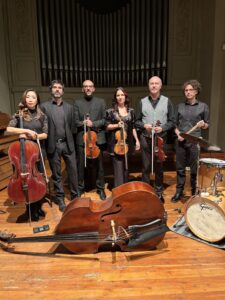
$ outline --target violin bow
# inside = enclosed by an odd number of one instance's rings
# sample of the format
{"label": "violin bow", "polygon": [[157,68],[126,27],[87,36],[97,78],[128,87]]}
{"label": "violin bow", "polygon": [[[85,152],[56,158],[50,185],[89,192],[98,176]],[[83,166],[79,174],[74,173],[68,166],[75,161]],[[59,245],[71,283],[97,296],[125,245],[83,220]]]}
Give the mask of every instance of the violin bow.
{"label": "violin bow", "polygon": [[52,207],[52,199],[51,195],[50,182],[48,177],[47,174],[45,165],[42,152],[41,150],[40,141],[38,137],[38,134],[37,136],[37,142],[39,149],[41,160],[44,172],[44,175],[46,183],[48,187],[50,199],[49,198],[50,202],[50,206]]}
{"label": "violin bow", "polygon": [[125,150],[126,143],[125,138],[125,134],[124,121],[122,124],[123,138],[124,149],[125,161],[125,170],[128,170],[128,163],[126,149]]}
{"label": "violin bow", "polygon": [[84,115],[84,150],[85,162],[84,160],[85,164],[84,163],[86,169],[87,163],[87,157],[86,148],[87,144],[86,146],[86,140],[85,136],[87,128],[85,127],[87,127],[86,124],[86,119],[87,115],[88,115],[87,113],[86,117]]}
{"label": "violin bow", "polygon": [[154,139],[155,131],[154,127],[155,127],[153,124],[152,129],[152,145],[151,143],[152,149],[151,148],[152,152],[152,160],[151,171],[151,175],[155,174],[154,173]]}
{"label": "violin bow", "polygon": [[40,141],[38,137],[38,136],[37,134],[37,138],[36,138],[39,149],[41,160],[43,166],[45,179],[47,184],[48,184],[49,180],[47,174],[44,161],[42,151],[41,150]]}

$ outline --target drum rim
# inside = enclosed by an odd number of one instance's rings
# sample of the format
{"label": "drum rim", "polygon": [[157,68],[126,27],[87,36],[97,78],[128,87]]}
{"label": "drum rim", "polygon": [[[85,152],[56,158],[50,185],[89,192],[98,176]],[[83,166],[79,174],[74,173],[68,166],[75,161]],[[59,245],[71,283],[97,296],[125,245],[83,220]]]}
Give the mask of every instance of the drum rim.
{"label": "drum rim", "polygon": [[223,160],[215,158],[200,158],[199,161],[200,164],[212,165],[216,167],[225,167],[225,160]]}

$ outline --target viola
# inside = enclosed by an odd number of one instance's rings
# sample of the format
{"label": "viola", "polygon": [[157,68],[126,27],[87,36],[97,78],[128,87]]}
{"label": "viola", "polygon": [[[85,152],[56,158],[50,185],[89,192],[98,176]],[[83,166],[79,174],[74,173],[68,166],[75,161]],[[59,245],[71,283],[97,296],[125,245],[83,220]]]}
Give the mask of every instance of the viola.
{"label": "viola", "polygon": [[128,153],[128,145],[126,143],[127,134],[125,130],[123,125],[122,128],[121,128],[115,132],[115,138],[117,142],[114,147],[114,152],[118,155],[124,155]]}
{"label": "viola", "polygon": [[[163,138],[158,135],[159,134],[154,134],[154,155],[161,161],[165,161],[167,156],[165,155],[164,148],[164,142]],[[156,126],[160,126],[160,124],[161,124],[159,120],[156,122]]]}
{"label": "viola", "polygon": [[88,198],[78,198],[74,201],[70,202],[63,214],[61,219],[55,230],[55,235],[35,237],[25,237],[17,238],[12,234],[2,233],[0,239],[8,243],[35,242],[60,242],[69,250],[73,253],[95,253],[102,250],[140,251],[154,249],[163,239],[166,233],[169,229],[166,225],[166,215],[163,205],[151,186],[142,182],[129,182],[113,189],[111,197],[104,201],[95,201]]}
{"label": "viola", "polygon": [[[85,127],[84,139],[85,149],[85,158],[94,159],[98,157],[100,153],[100,150],[96,143],[97,143],[97,136],[96,132],[92,131],[89,126],[86,131],[86,125]],[[89,114],[87,114],[87,118],[89,118]]]}
{"label": "viola", "polygon": [[[11,144],[8,151],[9,158],[13,168],[13,173],[10,179],[8,186],[8,195],[10,199],[14,202],[18,203],[25,202],[26,204],[38,201],[44,197],[46,193],[46,183],[44,179],[42,174],[38,172],[36,165],[40,158],[39,148],[37,144],[24,138],[20,138],[19,140]],[[23,111],[20,114],[20,128],[23,128]]]}

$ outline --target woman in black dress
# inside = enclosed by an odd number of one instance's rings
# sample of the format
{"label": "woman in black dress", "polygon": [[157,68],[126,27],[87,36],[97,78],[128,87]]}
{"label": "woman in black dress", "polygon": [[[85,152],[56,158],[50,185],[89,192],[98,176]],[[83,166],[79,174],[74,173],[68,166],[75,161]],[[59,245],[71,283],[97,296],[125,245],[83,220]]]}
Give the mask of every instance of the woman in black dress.
{"label": "woman in black dress", "polygon": [[[135,124],[135,116],[134,109],[129,107],[129,101],[127,93],[123,87],[117,87],[115,91],[113,101],[113,106],[106,111],[106,127],[108,135],[108,151],[112,157],[113,161],[114,175],[114,187],[118,186],[128,181],[128,177],[129,171],[128,172],[129,160],[129,156],[134,153],[134,151],[140,149],[140,144],[136,130],[134,126]],[[127,146],[123,145],[129,149],[126,155],[122,155],[115,153],[115,146],[117,143],[116,137],[117,135],[117,131],[121,131],[122,128],[123,132],[126,137],[126,142]],[[126,159],[128,159],[127,162],[127,167],[126,164]],[[123,133],[122,138],[123,140]]]}
{"label": "woman in black dress", "polygon": [[[45,150],[44,141],[47,137],[48,129],[47,117],[41,110],[39,106],[40,102],[40,98],[38,93],[33,89],[26,89],[23,94],[19,112],[22,116],[23,124],[23,128],[20,128],[20,122],[19,118],[18,113],[14,114],[6,129],[7,133],[12,134],[19,134],[19,138],[23,138],[31,140],[35,142],[39,138],[43,157],[45,157]],[[41,198],[40,201],[35,202],[30,204],[31,220],[34,221],[38,221],[40,217],[45,217],[45,212],[41,208]],[[37,165],[38,171],[43,174],[43,165],[40,160]],[[27,218],[29,217],[29,206],[28,204],[26,212]]]}

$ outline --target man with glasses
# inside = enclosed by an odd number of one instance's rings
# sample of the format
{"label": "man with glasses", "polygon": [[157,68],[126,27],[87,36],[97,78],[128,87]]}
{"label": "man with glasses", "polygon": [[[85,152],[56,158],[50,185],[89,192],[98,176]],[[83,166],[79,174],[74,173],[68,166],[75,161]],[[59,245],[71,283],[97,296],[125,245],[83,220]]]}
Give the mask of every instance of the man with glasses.
{"label": "man with glasses", "polygon": [[[95,89],[94,84],[91,80],[85,80],[82,87],[83,97],[74,101],[74,107],[75,125],[77,128],[76,142],[78,157],[78,181],[79,191],[81,194],[85,192],[85,184],[84,180],[85,176],[85,167],[91,171],[90,167],[90,163],[94,163],[96,172],[96,188],[101,200],[105,200],[106,196],[104,189],[105,184],[104,177],[103,161],[103,157],[102,153],[106,143],[105,132],[105,119],[106,105],[104,99],[98,98],[94,96]],[[85,147],[84,134],[88,131],[94,131],[97,135],[97,145],[100,150],[100,154],[95,158],[91,159],[86,156],[86,151]],[[88,175],[92,174],[90,171]]]}
{"label": "man with glasses", "polygon": [[178,104],[175,114],[176,120],[176,125],[175,132],[177,136],[176,145],[176,159],[177,181],[176,192],[171,201],[175,203],[180,200],[183,196],[183,192],[185,183],[186,176],[185,171],[186,166],[190,166],[190,180],[192,196],[196,194],[197,174],[198,161],[199,153],[199,146],[195,144],[191,144],[189,141],[184,139],[180,134],[182,133],[186,133],[192,128],[196,125],[196,129],[190,134],[196,137],[201,137],[201,129],[207,129],[209,126],[209,109],[206,103],[201,102],[197,99],[201,89],[200,83],[196,80],[187,80],[183,85],[183,90],[185,98],[185,102]]}

